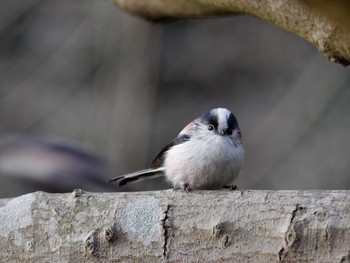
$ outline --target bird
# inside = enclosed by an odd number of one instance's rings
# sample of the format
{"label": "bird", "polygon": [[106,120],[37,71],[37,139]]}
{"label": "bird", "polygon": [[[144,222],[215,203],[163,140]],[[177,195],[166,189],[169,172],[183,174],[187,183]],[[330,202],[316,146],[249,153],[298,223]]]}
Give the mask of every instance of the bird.
{"label": "bird", "polygon": [[225,188],[236,189],[236,187],[233,183],[237,176],[243,164],[245,152],[242,142],[242,137],[238,122],[235,116],[232,112],[225,108],[221,108],[212,109],[202,114],[187,125],[183,129],[173,140],[160,150],[151,163],[150,168],[116,177],[107,181],[112,182],[117,182],[120,186],[141,181],[147,179],[163,176],[172,183],[174,189],[182,189],[187,193],[193,190],[213,190]]}

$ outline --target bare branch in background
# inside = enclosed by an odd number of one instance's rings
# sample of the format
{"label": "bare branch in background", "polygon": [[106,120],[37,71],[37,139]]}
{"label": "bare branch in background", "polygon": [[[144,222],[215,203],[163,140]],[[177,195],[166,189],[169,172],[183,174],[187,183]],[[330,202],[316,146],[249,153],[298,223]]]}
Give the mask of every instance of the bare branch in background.
{"label": "bare branch in background", "polygon": [[134,0],[130,1],[120,0],[113,0],[119,7],[129,12],[151,20],[158,20],[172,18],[195,18],[235,14],[243,14],[253,16],[277,25],[302,37],[313,44],[331,61],[346,65],[350,64],[350,41],[349,18],[339,19],[338,11],[333,10],[343,10],[340,14],[349,13],[349,5],[340,4],[338,3],[333,5],[329,16],[327,11],[330,4],[326,5],[319,5],[313,1],[295,1],[273,0],[266,1],[252,0],[164,0]]}

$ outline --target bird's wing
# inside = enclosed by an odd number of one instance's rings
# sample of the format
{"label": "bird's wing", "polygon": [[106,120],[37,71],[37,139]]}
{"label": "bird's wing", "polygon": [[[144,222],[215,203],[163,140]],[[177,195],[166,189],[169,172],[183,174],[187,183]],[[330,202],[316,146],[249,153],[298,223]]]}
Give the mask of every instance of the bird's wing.
{"label": "bird's wing", "polygon": [[129,183],[133,183],[141,181],[145,179],[149,179],[161,176],[165,173],[165,168],[162,166],[165,158],[165,154],[172,146],[176,145],[181,144],[189,140],[197,125],[193,123],[191,123],[185,127],[176,138],[175,138],[160,151],[154,159],[151,164],[151,168],[135,172],[117,177],[108,180],[108,182],[117,182],[121,186]]}
{"label": "bird's wing", "polygon": [[191,123],[186,126],[180,133],[180,134],[164,147],[156,156],[151,163],[151,168],[155,169],[162,166],[164,162],[165,157],[165,153],[172,147],[176,145],[181,144],[190,140],[191,136],[197,127],[196,123],[191,122]]}
{"label": "bird's wing", "polygon": [[189,140],[190,138],[190,136],[186,134],[181,134],[183,135],[180,135],[175,138],[160,151],[156,156],[151,163],[151,168],[153,168],[154,169],[162,166],[164,162],[165,157],[165,153],[172,147],[176,145],[181,144]]}

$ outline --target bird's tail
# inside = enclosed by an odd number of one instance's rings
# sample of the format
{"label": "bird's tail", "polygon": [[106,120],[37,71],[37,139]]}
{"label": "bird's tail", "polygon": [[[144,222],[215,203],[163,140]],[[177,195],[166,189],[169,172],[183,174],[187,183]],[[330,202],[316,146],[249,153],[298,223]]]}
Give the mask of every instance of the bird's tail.
{"label": "bird's tail", "polygon": [[152,169],[153,168],[138,171],[110,179],[108,182],[118,182],[119,187],[120,186],[125,185],[129,183],[134,183],[142,181],[142,180],[154,178],[162,176],[166,168],[162,167],[158,167],[160,168]]}

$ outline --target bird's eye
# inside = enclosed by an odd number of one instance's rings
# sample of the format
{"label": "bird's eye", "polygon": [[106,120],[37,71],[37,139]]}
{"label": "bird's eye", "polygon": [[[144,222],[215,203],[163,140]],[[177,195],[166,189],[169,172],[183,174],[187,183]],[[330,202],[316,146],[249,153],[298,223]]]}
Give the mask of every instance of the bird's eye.
{"label": "bird's eye", "polygon": [[208,127],[208,130],[213,130],[214,128],[214,126],[210,124]]}
{"label": "bird's eye", "polygon": [[226,132],[228,135],[232,135],[233,129],[232,128],[228,128]]}

